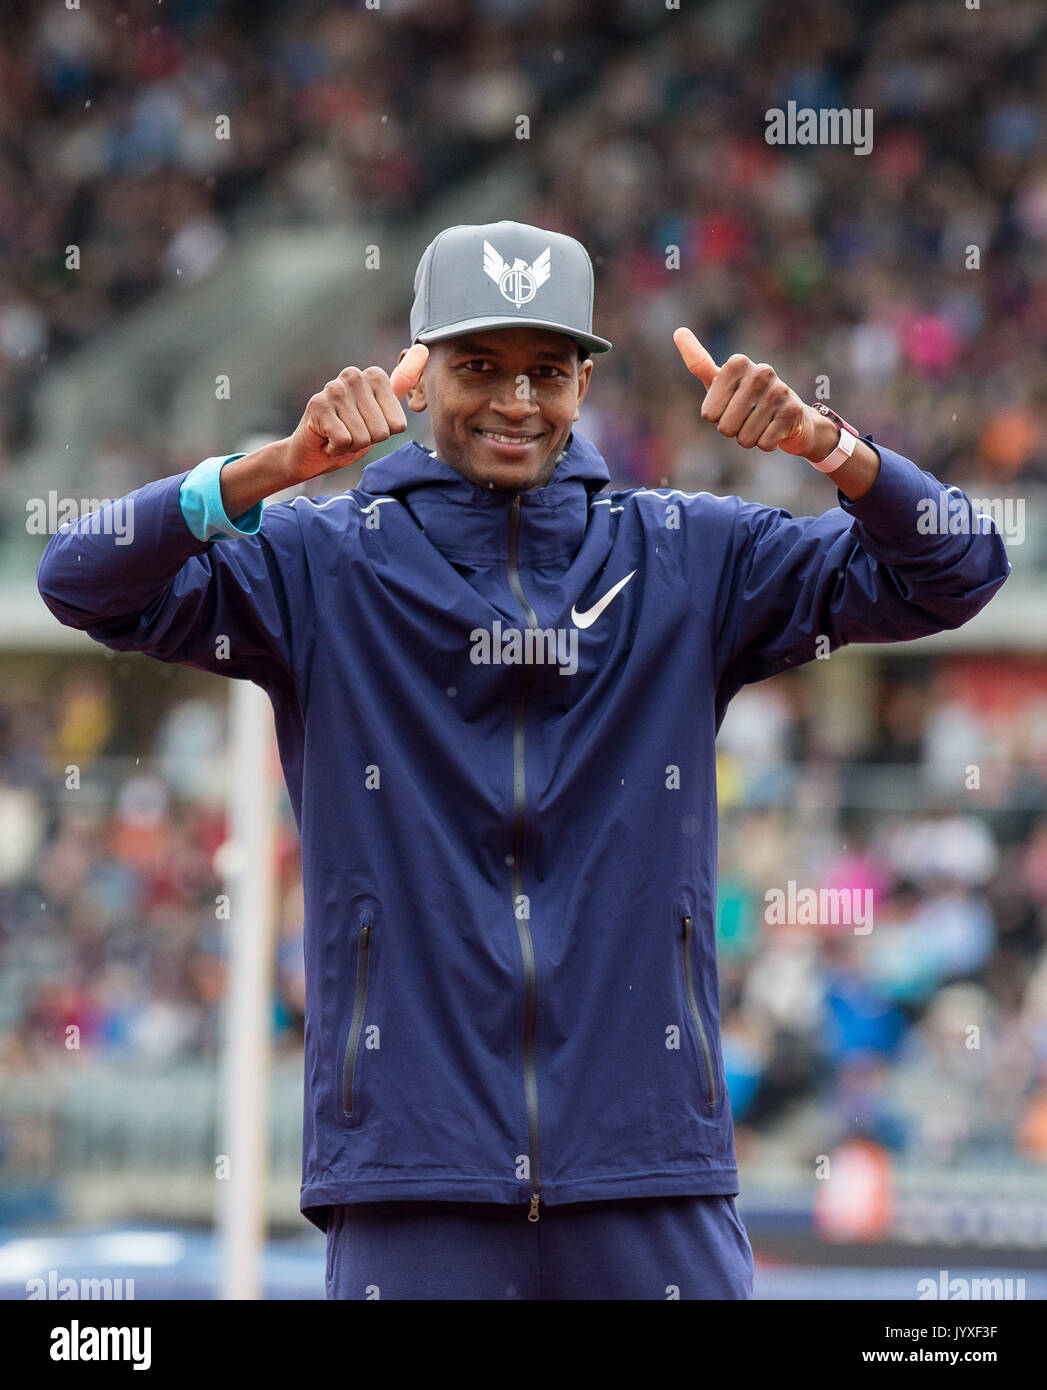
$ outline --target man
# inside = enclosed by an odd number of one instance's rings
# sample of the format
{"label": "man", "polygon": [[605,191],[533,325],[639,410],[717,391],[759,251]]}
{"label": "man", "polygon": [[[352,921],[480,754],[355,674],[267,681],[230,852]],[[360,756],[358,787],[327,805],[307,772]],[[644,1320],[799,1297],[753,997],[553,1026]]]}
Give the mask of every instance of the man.
{"label": "man", "polygon": [[[674,335],[686,365],[706,388],[701,417],[741,445],[801,456],[836,484],[839,505],[816,519],[674,488],[600,492],[610,478],[603,457],[573,428],[604,340],[592,334],[593,268],[582,245],[564,235],[508,221],[446,229],[426,248],[416,275],[410,346],[393,370],[347,368],[310,401],[293,435],[245,456],[217,457],[131,493],[134,544],[116,545],[106,526],[82,523],[51,538],[39,567],[39,588],[53,614],[109,646],[255,681],[272,697],[284,773],[302,841],[307,983],[302,1211],[327,1233],[329,1298],[744,1298],[752,1295],[752,1251],[734,1206],[738,1181],[720,1041],[714,927],[716,844],[714,736],[736,690],[850,641],[904,640],[965,623],[1003,583],[1009,568],[1001,540],[963,496],[799,397],[767,366],[737,355],[719,367],[688,329]],[[407,426],[400,400],[430,414],[435,451],[411,442],[368,465],[355,490],[261,508],[264,497],[353,462]],[[935,535],[919,529],[920,500],[943,493],[964,526]]]}

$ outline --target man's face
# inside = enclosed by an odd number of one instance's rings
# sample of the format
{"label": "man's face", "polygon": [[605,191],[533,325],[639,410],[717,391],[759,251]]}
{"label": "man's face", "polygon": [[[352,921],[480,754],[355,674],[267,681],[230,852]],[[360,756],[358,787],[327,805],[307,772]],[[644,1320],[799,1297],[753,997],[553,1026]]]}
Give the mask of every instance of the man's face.
{"label": "man's face", "polygon": [[408,405],[415,411],[429,410],[438,457],[475,484],[523,492],[546,484],[577,418],[591,376],[592,360],[579,363],[577,341],[563,334],[525,325],[474,332],[431,344],[429,357],[419,382],[407,396]]}

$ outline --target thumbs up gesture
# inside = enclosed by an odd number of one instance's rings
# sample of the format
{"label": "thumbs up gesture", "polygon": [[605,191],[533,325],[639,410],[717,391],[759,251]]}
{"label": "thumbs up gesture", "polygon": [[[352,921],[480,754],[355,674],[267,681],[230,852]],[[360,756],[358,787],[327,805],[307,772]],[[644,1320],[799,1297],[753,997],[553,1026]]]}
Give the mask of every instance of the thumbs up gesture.
{"label": "thumbs up gesture", "polygon": [[705,385],[706,394],[701,411],[702,418],[716,425],[719,432],[745,448],[756,447],[766,452],[777,450],[804,457],[821,450],[821,458],[835,445],[836,428],[806,404],[777,375],[767,363],[755,363],[738,353],[719,366],[691,330],[681,327],[674,334],[674,341],[689,371]]}
{"label": "thumbs up gesture", "polygon": [[346,467],[360,459],[375,445],[408,428],[400,397],[407,394],[420,378],[428,357],[428,347],[414,343],[390,374],[375,365],[367,368],[348,367],[311,398],[293,435],[289,438],[287,450],[291,484]]}

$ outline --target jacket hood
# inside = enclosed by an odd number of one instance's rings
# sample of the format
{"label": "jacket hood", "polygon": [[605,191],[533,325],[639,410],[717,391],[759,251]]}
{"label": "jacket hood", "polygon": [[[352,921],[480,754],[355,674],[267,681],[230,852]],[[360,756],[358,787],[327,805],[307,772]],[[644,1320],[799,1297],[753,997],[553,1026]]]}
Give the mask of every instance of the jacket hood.
{"label": "jacket hood", "polygon": [[548,482],[543,487],[518,494],[510,490],[485,488],[470,481],[438,458],[434,452],[413,441],[365,466],[359,488],[371,495],[394,495],[405,505],[432,543],[449,559],[467,563],[497,558],[505,555],[508,513],[515,497],[521,497],[520,558],[536,564],[573,556],[584,536],[590,498],[611,480],[607,464],[592,442],[572,431]]}

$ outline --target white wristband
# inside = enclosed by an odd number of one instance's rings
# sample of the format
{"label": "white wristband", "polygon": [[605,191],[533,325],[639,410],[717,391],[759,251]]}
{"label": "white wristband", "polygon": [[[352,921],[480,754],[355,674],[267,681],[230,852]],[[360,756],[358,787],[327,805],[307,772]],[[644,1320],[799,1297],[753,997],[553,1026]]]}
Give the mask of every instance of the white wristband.
{"label": "white wristband", "polygon": [[821,461],[806,460],[817,470],[827,474],[833,472],[849,459],[852,455],[859,436],[856,430],[822,403],[813,408],[836,423],[839,430],[839,438],[836,448]]}
{"label": "white wristband", "polygon": [[841,430],[839,441],[836,448],[821,461],[806,460],[816,469],[827,474],[833,472],[850,458],[852,454],[858,437],[845,430]]}

